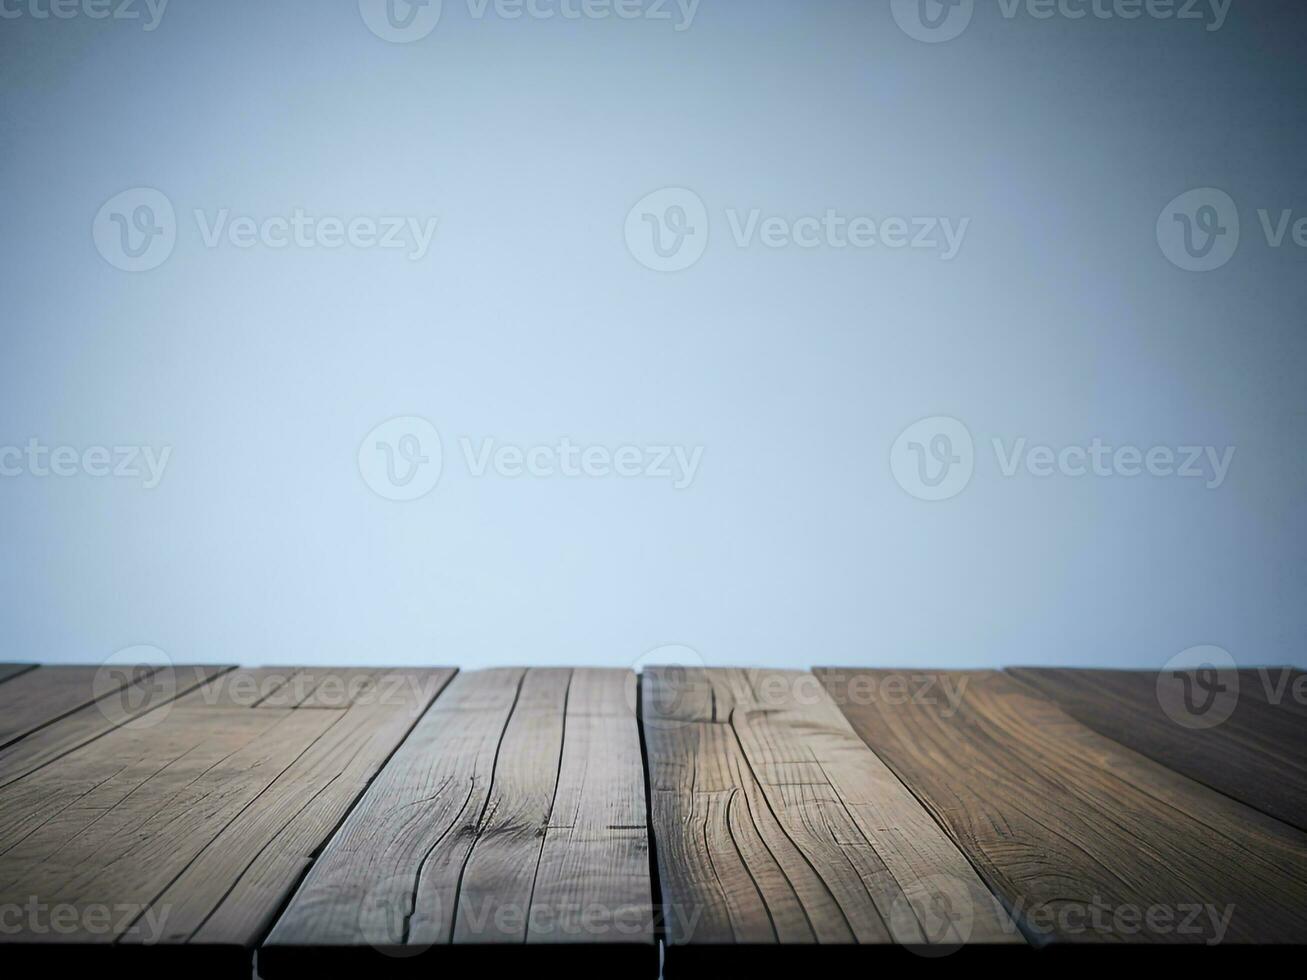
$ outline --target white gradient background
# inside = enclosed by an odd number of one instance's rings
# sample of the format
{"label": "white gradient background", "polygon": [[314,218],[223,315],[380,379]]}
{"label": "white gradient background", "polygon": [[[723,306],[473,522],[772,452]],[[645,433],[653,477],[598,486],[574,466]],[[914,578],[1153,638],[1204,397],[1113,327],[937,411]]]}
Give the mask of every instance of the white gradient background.
{"label": "white gradient background", "polygon": [[[1254,209],[1307,211],[1307,15],[1300,3],[1237,1],[1222,31],[1178,22],[1004,19],[986,2],[963,37],[933,46],[906,37],[883,2],[703,0],[690,31],[647,21],[476,20],[455,0],[426,40],[388,45],[366,30],[354,0],[172,0],[157,32],[114,21],[0,20],[0,291],[0,445],[173,445],[162,486],[86,477],[0,479],[0,660],[96,661],[127,645],[153,644],[179,661],[626,665],[661,644],[689,644],[710,664],[1157,665],[1194,644],[1219,644],[1242,663],[1307,663],[1306,251],[1265,247]],[[703,444],[699,478],[685,491],[659,480],[470,478],[458,455],[460,435],[512,443]],[[439,216],[434,248],[417,264],[392,251],[203,248],[191,210],[287,215],[297,205],[315,214]],[[971,230],[953,263],[917,251],[735,248],[721,214],[756,207],[770,214],[966,215]],[[1183,479],[1001,478],[988,441],[994,436],[1042,444],[1236,445],[1231,475],[1218,491]],[[444,436],[446,468],[438,489],[414,504],[383,501],[360,480],[355,453],[368,430],[397,414],[428,417]],[[1244,245],[1214,274],[1188,275],[1166,262],[1153,235],[1158,212],[1178,193],[1200,185],[1225,188],[1243,209]],[[694,188],[715,221],[707,254],[686,272],[656,275],[632,260],[621,235],[628,208],[668,184]],[[887,453],[904,426],[931,414],[961,418],[978,441],[975,478],[957,499],[923,504],[894,483]],[[160,269],[133,276],[110,267],[94,249],[90,222],[108,197],[140,184],[165,191],[181,219],[177,250]]]}

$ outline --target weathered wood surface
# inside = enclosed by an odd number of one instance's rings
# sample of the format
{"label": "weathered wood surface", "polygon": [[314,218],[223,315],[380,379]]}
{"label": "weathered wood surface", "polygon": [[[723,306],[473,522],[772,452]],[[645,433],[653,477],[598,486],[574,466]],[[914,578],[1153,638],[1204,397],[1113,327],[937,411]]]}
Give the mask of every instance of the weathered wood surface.
{"label": "weathered wood surface", "polygon": [[733,947],[732,956],[790,945],[806,946],[810,964],[827,963],[818,947],[834,950],[864,943],[952,948],[964,944],[1022,944],[1020,935],[960,852],[888,768],[859,739],[814,676],[803,672],[663,668],[644,672],[643,711],[660,882],[665,910],[668,970],[721,956],[721,947]]}
{"label": "weathered wood surface", "polygon": [[817,670],[818,675],[860,734],[929,809],[1016,917],[1030,941],[1037,943],[1299,943],[1307,941],[1307,834],[1213,791],[1085,727],[1052,702],[1005,674],[988,672],[931,674],[933,691],[961,692],[959,698],[917,698],[911,685],[888,694],[894,671]]}
{"label": "weathered wood surface", "polygon": [[[1068,714],[1096,731],[1198,781],[1303,830],[1307,830],[1307,676],[1286,667],[1220,671],[1216,678],[1229,701],[1206,697],[1195,680],[1139,671],[1056,669],[1013,669],[1008,672],[1058,702]],[[1169,713],[1163,707],[1163,698],[1170,698]],[[1187,692],[1179,682],[1190,684]]]}
{"label": "weathered wood surface", "polygon": [[1126,943],[1301,943],[1307,941],[1307,840],[1296,805],[1307,711],[1295,694],[1300,672],[1271,679],[1243,671],[1229,717],[1207,727],[1176,724],[1136,674],[1028,670],[967,673],[649,669],[641,680],[624,670],[525,669],[472,672],[362,668],[0,667],[0,955],[11,968],[124,968],[144,974],[248,978],[255,946],[263,976],[278,980],[307,971],[353,977],[366,970],[428,974],[435,968],[562,969],[655,976],[658,928],[664,930],[668,977],[757,969],[855,969],[904,947],[926,955],[1031,956],[1030,945],[1119,946]]}
{"label": "weathered wood surface", "polygon": [[160,669],[153,666],[114,667],[109,668],[45,667],[19,674],[0,684],[0,697],[13,712],[14,721],[5,725],[8,734],[0,748],[0,788],[124,725],[147,724],[146,716],[154,712],[165,712],[173,701],[232,668],[228,667],[194,666]]}
{"label": "weathered wood surface", "polygon": [[634,702],[635,674],[621,670],[507,669],[462,673],[416,727],[327,846],[282,915],[259,955],[264,976],[289,976],[305,969],[349,970],[376,961],[393,970],[406,962],[421,972],[467,962],[539,964],[549,962],[654,974],[657,969],[643,771]]}
{"label": "weathered wood surface", "polygon": [[[132,680],[126,673],[111,678],[97,691],[96,676],[100,669],[92,666],[46,666],[24,672],[18,671],[11,677],[0,668],[0,748],[7,746],[38,729],[96,701],[99,696],[113,696]],[[153,668],[145,668],[149,673],[153,673]]]}
{"label": "weathered wood surface", "polygon": [[[299,672],[294,670],[203,670],[213,676],[199,687],[190,682],[192,668],[176,668],[178,682],[167,685],[174,697],[143,712],[130,701],[102,714],[98,731],[82,708],[33,732],[11,750],[33,740],[67,748],[0,787],[0,906],[41,908],[19,917],[20,929],[6,931],[7,955],[22,947],[41,949],[39,964],[70,950],[113,946],[115,963],[134,950],[130,963],[200,970],[250,968],[253,948],[323,842],[451,676],[449,670],[322,671],[284,706],[267,707]],[[70,702],[63,678],[51,686],[53,696]],[[196,950],[188,961],[178,958],[179,945]],[[45,668],[4,684],[39,679]]]}

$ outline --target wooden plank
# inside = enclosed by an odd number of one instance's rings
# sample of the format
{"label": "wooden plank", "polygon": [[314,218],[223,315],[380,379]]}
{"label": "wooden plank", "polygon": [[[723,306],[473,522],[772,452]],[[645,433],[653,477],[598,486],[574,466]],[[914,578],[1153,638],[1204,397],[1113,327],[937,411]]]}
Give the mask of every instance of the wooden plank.
{"label": "wooden plank", "polygon": [[262,976],[297,975],[307,969],[347,973],[384,963],[390,971],[405,963],[422,972],[456,965],[586,965],[656,974],[657,962],[638,728],[627,699],[635,677],[628,672],[555,669],[501,669],[459,675],[381,772],[311,869],[258,954]]}
{"label": "wooden plank", "polygon": [[1008,676],[995,672],[917,674],[908,680],[892,671],[817,670],[817,674],[857,731],[929,809],[1005,903],[1032,943],[1300,943],[1307,939],[1307,835],[1170,770],[1090,730],[1053,703]]}
{"label": "wooden plank", "polygon": [[636,702],[636,675],[624,670],[574,669],[568,695],[565,730],[555,789],[530,901],[528,944],[588,944],[595,941],[651,949],[654,939],[650,855],[644,774],[639,732],[631,711]]}
{"label": "wooden plank", "polygon": [[1211,703],[1219,713],[1201,714],[1196,711],[1210,702],[1195,702],[1193,714],[1179,699],[1165,711],[1161,697],[1169,697],[1167,676],[1138,671],[1049,669],[1012,669],[1008,672],[1059,703],[1067,713],[1094,730],[1189,777],[1301,829],[1307,830],[1307,717],[1294,692],[1304,690],[1303,677],[1286,667],[1220,672],[1238,685],[1230,688],[1230,704]]}
{"label": "wooden plank", "polygon": [[[121,672],[111,677],[95,666],[47,666],[22,672],[9,683],[0,685],[0,749],[39,729],[99,700],[117,694],[133,680],[133,674]],[[145,680],[156,671],[154,667],[144,667],[138,679]],[[97,675],[101,675],[105,683],[97,685]]]}
{"label": "wooden plank", "polygon": [[[155,902],[170,911],[163,941],[252,947],[271,927],[276,913],[310,864],[315,853],[423,713],[454,675],[452,669],[403,670],[337,671],[327,683],[329,691],[349,691],[348,702],[338,709],[326,708],[328,714],[339,712],[323,735],[272,784],[257,803],[234,819]],[[323,699],[336,700],[336,693],[303,698],[296,709],[324,708]],[[143,942],[139,931],[123,938],[124,942]],[[366,675],[367,684],[354,683]]]}
{"label": "wooden plank", "polygon": [[526,675],[502,737],[478,839],[469,839],[466,861],[458,869],[462,884],[456,888],[457,911],[453,941],[461,943],[524,943],[528,924],[522,905],[529,900],[541,859],[542,837],[547,836],[557,785],[571,672],[566,670],[535,670]]}
{"label": "wooden plank", "polygon": [[0,683],[2,683],[36,668],[36,664],[0,664]]}
{"label": "wooden plank", "polygon": [[[18,933],[4,936],[11,950],[32,950],[32,963],[91,963],[110,946],[114,962],[159,975],[172,970],[250,974],[254,947],[326,838],[452,675],[452,670],[368,670],[369,682],[338,709],[308,703],[286,708],[260,708],[267,692],[284,686],[286,677],[264,670],[221,675],[178,700],[150,726],[123,725],[0,788],[0,905],[38,901],[43,907],[64,909],[69,925],[56,932],[29,918]],[[359,671],[340,671],[336,678],[345,683]],[[90,949],[91,959],[69,959]]]}
{"label": "wooden plank", "polygon": [[1260,667],[1238,672],[1244,682],[1241,688],[1242,695],[1258,699],[1266,706],[1290,713],[1300,718],[1307,718],[1307,672],[1291,667]]}
{"label": "wooden plank", "polygon": [[[175,666],[164,670],[142,667],[123,671],[93,672],[87,690],[94,684],[95,694],[82,706],[60,716],[51,711],[40,711],[48,720],[34,728],[24,722],[25,733],[0,748],[0,788],[125,725],[148,724],[170,710],[175,701],[231,669],[227,666]],[[38,690],[47,678],[58,679],[63,677],[56,668],[43,668],[30,675],[37,688],[36,701],[47,703]],[[69,700],[65,684],[57,683],[63,700],[52,699],[65,706]],[[23,683],[29,676],[25,674],[13,683]]]}
{"label": "wooden plank", "polygon": [[[824,968],[859,945],[902,945],[941,952],[963,945],[1021,945],[1021,936],[963,857],[901,783],[859,739],[816,679],[806,672],[654,668],[644,673],[642,700],[654,829],[665,915],[668,970],[702,970],[712,963],[775,962],[779,946],[806,949],[797,963]],[[946,905],[958,905],[962,916],[940,915]]]}

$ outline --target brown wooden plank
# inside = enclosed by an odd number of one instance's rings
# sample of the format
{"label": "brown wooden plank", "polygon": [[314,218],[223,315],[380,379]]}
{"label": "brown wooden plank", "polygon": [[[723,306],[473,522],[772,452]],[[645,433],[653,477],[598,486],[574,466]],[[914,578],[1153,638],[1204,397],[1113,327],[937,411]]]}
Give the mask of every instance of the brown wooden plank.
{"label": "brown wooden plank", "polygon": [[1258,699],[1265,705],[1281,712],[1288,712],[1300,718],[1307,718],[1307,673],[1294,667],[1259,667],[1240,672],[1240,678],[1247,678],[1241,689],[1242,695]]}
{"label": "brown wooden plank", "polygon": [[[148,972],[230,970],[249,975],[253,950],[314,854],[450,677],[452,670],[367,670],[368,683],[338,708],[310,704],[307,695],[298,707],[261,708],[266,692],[284,687],[285,678],[267,670],[224,674],[175,701],[152,725],[123,725],[0,788],[0,906],[35,899],[47,907],[67,909],[72,926],[55,932],[36,922],[6,938],[11,950],[37,949],[35,962],[111,946],[117,961]],[[342,669],[336,677],[344,683],[360,673]],[[96,918],[105,908],[117,911],[107,923]],[[180,959],[177,946],[195,950],[190,959]]]}
{"label": "brown wooden plank", "polygon": [[[815,678],[806,672],[654,668],[643,674],[643,714],[660,882],[665,907],[668,969],[698,969],[711,961],[740,963],[744,953],[773,964],[778,945],[806,948],[798,963],[826,967],[831,956],[848,957],[853,946],[897,944],[940,951],[964,945],[1022,944],[1019,934],[964,858],[902,784],[857,736]],[[965,912],[958,920],[938,912],[946,901]]]}
{"label": "brown wooden plank", "polygon": [[1172,771],[1090,730],[1049,700],[1004,674],[993,672],[919,674],[910,679],[891,671],[817,670],[817,674],[863,738],[888,763],[948,831],[1035,943],[1293,943],[1307,941],[1307,835]]}
{"label": "brown wooden plank", "polygon": [[[1096,731],[1202,783],[1288,823],[1307,831],[1307,722],[1299,699],[1307,686],[1302,675],[1284,667],[1221,671],[1231,702],[1201,699],[1186,705],[1181,691],[1171,691],[1178,679],[1153,672],[1134,671],[1013,668],[1008,672],[1059,703],[1069,715]],[[1168,712],[1160,699],[1169,697]]]}
{"label": "brown wooden plank", "polygon": [[461,674],[412,732],[326,847],[259,951],[260,972],[265,976],[297,975],[306,969],[344,974],[381,963],[419,962],[421,972],[474,962],[492,966],[576,963],[654,974],[657,967],[638,728],[625,693],[635,681],[630,672],[504,669]]}

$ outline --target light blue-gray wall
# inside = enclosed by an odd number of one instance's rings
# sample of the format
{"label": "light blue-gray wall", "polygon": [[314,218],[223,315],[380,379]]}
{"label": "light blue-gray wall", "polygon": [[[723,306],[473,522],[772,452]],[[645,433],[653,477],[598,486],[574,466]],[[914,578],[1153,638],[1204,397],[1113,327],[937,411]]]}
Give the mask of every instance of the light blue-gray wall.
{"label": "light blue-gray wall", "polygon": [[[39,17],[49,0],[5,0],[0,27],[0,447],[11,447],[0,484],[0,660],[94,661],[144,643],[180,661],[631,664],[667,645],[710,663],[956,665],[1032,663],[1154,666],[1195,645],[1217,644],[1242,663],[1307,663],[1307,316],[1307,248],[1294,242],[1293,222],[1307,215],[1307,7],[1247,0],[1208,20],[1051,15],[982,0],[960,36],[936,44],[914,39],[884,2],[702,0],[693,15],[669,1],[668,18],[508,18],[451,0],[427,37],[391,44],[369,29],[355,0],[171,0],[153,31],[144,20]],[[313,217],[438,219],[429,250],[204,242],[217,218],[291,216],[297,207]],[[946,219],[965,234],[951,259],[935,248],[738,243],[731,224],[757,216]],[[674,476],[510,475],[513,456],[478,477],[462,446],[554,447],[564,438],[644,468],[675,447],[699,462],[687,487]],[[1048,477],[1002,467],[1014,446],[1086,447],[1210,447],[1229,469],[1196,477],[1132,471],[1128,456],[1079,475],[1074,452]],[[1171,260],[1184,218],[1164,211],[1184,191],[1220,189],[1238,209],[1239,249],[1215,270],[1190,272]],[[175,210],[175,247],[156,268],[133,273],[112,262],[114,223],[167,216],[105,203],[133,188],[155,188]],[[368,435],[396,416],[426,419],[442,440],[440,482],[415,501],[376,491],[383,441],[431,458],[429,434],[402,447],[394,428]],[[914,496],[910,467],[970,456],[917,420],[957,419],[975,446],[971,479],[934,502]],[[658,271],[639,229],[680,227],[667,202],[687,201],[698,259],[679,271]],[[92,476],[85,451],[149,446],[161,476]],[[27,448],[74,449],[73,476],[41,475]],[[1292,215],[1278,248],[1268,242],[1258,211]]]}

